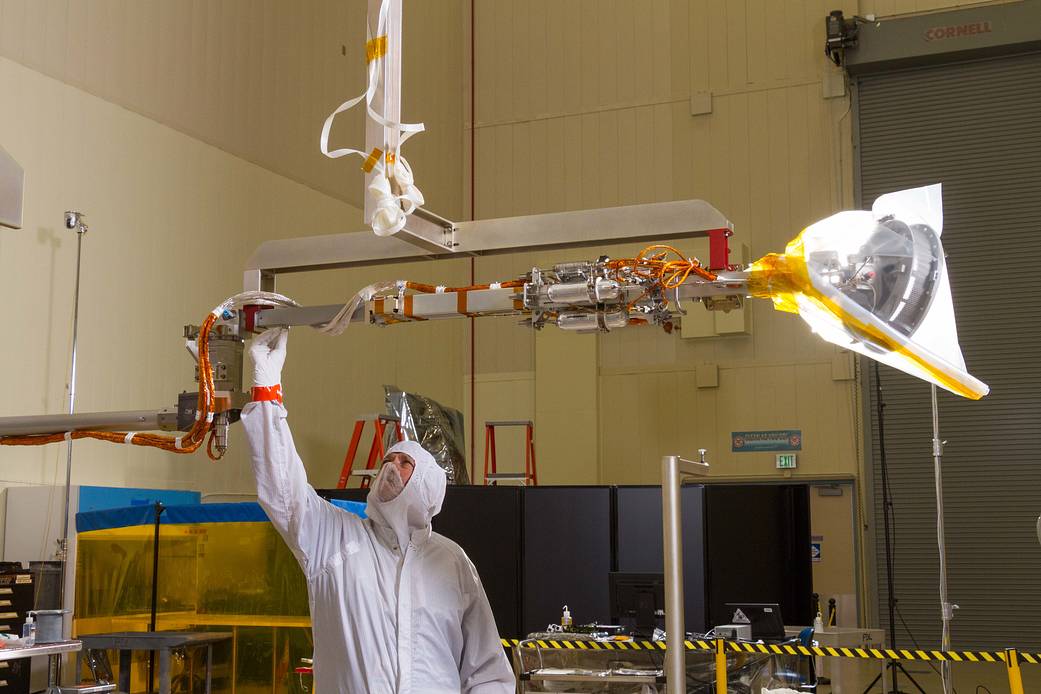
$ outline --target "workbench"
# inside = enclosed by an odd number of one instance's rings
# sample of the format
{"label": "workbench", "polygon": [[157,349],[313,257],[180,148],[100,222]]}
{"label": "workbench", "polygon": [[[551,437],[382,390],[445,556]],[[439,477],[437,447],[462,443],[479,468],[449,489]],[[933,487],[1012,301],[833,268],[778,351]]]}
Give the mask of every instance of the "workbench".
{"label": "workbench", "polygon": [[[86,635],[79,637],[85,650],[118,650],[118,691],[123,692],[130,692],[131,680],[131,657],[133,651],[150,651],[158,653],[159,666],[158,670],[159,694],[170,694],[172,688],[171,651],[177,649],[185,649],[203,647],[207,648],[205,683],[205,694],[211,694],[213,658],[213,646],[218,643],[230,640],[233,634],[226,632],[190,632],[161,631],[157,632],[122,632]],[[78,656],[76,672],[80,672],[80,660]]]}

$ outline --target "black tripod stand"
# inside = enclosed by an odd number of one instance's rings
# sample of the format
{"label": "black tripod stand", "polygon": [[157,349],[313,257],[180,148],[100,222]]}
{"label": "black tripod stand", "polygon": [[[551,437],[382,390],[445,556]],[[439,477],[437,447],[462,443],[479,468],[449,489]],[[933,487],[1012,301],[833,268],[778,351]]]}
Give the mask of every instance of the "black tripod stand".
{"label": "black tripod stand", "polygon": [[[887,594],[889,625],[889,637],[888,648],[896,650],[896,598],[894,592],[894,577],[891,518],[892,506],[886,457],[884,426],[884,407],[878,362],[873,362],[873,374],[875,382],[876,407],[879,438],[879,459],[882,484],[882,507],[883,515]],[[863,693],[868,694],[888,671],[892,678],[892,687],[891,694],[903,694],[898,685],[898,673],[902,673],[911,684],[922,694],[928,694],[907,671],[899,660],[890,660],[883,671],[876,676]]]}

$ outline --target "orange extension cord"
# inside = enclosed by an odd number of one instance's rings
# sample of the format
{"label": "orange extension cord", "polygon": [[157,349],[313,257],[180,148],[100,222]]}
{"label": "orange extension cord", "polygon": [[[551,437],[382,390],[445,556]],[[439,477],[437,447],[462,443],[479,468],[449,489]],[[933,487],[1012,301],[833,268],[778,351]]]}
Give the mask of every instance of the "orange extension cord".
{"label": "orange extension cord", "polygon": [[41,445],[59,442],[66,439],[79,439],[88,438],[117,443],[131,443],[135,445],[153,447],[173,453],[186,454],[195,452],[206,439],[206,433],[210,433],[207,453],[212,460],[221,458],[213,450],[214,433],[213,426],[215,391],[208,348],[210,332],[217,318],[216,314],[210,313],[201,326],[198,342],[198,362],[200,377],[197,405],[197,417],[190,430],[180,437],[174,437],[145,432],[139,433],[96,431],[87,430],[64,433],[0,437],[0,445],[20,446]]}

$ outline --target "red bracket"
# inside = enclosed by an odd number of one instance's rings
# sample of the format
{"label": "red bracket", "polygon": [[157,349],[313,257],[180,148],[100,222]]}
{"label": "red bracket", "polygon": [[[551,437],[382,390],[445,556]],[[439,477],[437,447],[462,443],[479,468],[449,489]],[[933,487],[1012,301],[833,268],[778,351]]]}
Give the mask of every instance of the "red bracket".
{"label": "red bracket", "polygon": [[715,271],[732,269],[729,259],[730,252],[728,238],[733,235],[733,231],[728,228],[711,229],[707,233],[710,245],[709,270]]}
{"label": "red bracket", "polygon": [[264,305],[247,305],[242,307],[243,321],[243,328],[246,333],[254,333],[261,332],[256,330],[256,316],[260,311],[269,309],[275,307]]}

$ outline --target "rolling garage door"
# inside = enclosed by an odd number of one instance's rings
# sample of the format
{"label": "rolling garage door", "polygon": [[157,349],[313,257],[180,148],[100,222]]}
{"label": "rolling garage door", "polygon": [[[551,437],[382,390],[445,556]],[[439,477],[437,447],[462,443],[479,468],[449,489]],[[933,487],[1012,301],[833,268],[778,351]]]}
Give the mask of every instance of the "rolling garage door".
{"label": "rolling garage door", "polygon": [[[948,258],[961,344],[969,371],[991,386],[991,395],[976,403],[940,391],[941,438],[946,439],[944,470],[950,601],[960,605],[951,628],[954,648],[1041,647],[1041,551],[1034,525],[1041,511],[1041,54],[1031,54],[865,75],[857,79],[860,206],[868,208],[878,194],[942,181],[944,201],[944,245]],[[887,455],[895,525],[895,594],[898,600],[897,637],[901,646],[940,644],[940,627],[929,385],[884,366],[880,370]],[[888,628],[877,417],[872,376],[866,420],[872,425],[867,454],[874,485],[875,552],[880,624]]]}

